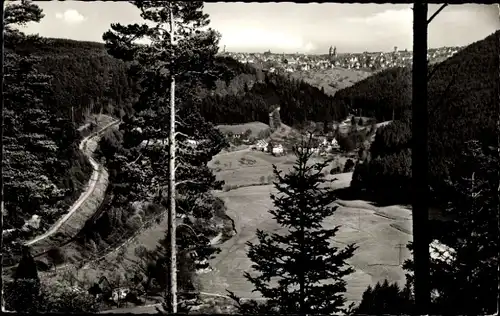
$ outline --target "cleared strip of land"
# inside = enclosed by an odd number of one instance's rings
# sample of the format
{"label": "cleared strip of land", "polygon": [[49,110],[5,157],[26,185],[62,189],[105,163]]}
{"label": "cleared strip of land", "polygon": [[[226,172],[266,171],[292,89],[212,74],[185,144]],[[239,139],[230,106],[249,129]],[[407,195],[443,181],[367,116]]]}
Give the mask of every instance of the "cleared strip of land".
{"label": "cleared strip of land", "polygon": [[92,166],[93,170],[92,174],[85,190],[64,216],[57,221],[47,232],[25,243],[27,245],[32,247],[32,254],[36,256],[61,243],[75,236],[81,230],[87,219],[90,218],[103,200],[108,182],[108,172],[92,157],[101,136],[108,129],[119,124],[119,120],[113,120],[98,131],[84,138],[80,144],[80,148],[88,158]]}

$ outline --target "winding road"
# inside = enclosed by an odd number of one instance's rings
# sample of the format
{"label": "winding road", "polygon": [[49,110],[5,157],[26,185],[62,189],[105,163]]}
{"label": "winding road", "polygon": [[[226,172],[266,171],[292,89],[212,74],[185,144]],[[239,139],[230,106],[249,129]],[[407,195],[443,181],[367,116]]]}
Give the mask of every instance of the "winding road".
{"label": "winding road", "polygon": [[92,156],[95,148],[86,148],[89,140],[100,137],[104,131],[120,123],[120,120],[115,120],[106,125],[98,131],[93,133],[86,137],[80,142],[79,149],[88,157],[93,169],[91,176],[86,188],[77,201],[75,201],[66,214],[62,217],[47,231],[43,234],[25,243],[26,247],[32,245],[56,233],[59,229],[73,214],[79,210],[81,206],[93,192],[101,173],[101,167]]}

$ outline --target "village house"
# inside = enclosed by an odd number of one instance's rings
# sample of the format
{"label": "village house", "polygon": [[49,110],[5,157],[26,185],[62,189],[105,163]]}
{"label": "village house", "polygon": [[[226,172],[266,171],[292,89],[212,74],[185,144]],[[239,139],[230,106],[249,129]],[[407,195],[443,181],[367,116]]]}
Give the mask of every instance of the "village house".
{"label": "village house", "polygon": [[284,153],[284,149],[282,145],[283,144],[277,144],[272,147],[272,154],[278,156],[278,155],[282,155]]}
{"label": "village house", "polygon": [[257,144],[255,145],[255,149],[266,152],[267,151],[268,143],[264,140],[258,140]]}
{"label": "village house", "polygon": [[332,150],[333,149],[338,149],[339,147],[339,145],[337,139],[334,137],[329,136],[322,139],[321,146],[328,152]]}
{"label": "village house", "polygon": [[455,249],[443,244],[437,240],[433,240],[429,247],[430,252],[430,256],[432,259],[450,263],[454,261],[456,253]]}
{"label": "village house", "polygon": [[118,303],[120,301],[126,300],[125,299],[130,292],[130,289],[126,288],[116,288],[118,289],[113,289],[112,292],[111,299],[116,303]]}

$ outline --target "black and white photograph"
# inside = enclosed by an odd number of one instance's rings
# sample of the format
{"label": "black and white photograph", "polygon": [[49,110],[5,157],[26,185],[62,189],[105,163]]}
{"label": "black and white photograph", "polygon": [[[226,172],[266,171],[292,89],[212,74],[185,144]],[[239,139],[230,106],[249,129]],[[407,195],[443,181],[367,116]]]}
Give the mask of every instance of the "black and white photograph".
{"label": "black and white photograph", "polygon": [[153,1],[2,1],[2,64],[1,303],[2,313],[237,314],[368,315],[500,315],[500,4],[348,3]]}

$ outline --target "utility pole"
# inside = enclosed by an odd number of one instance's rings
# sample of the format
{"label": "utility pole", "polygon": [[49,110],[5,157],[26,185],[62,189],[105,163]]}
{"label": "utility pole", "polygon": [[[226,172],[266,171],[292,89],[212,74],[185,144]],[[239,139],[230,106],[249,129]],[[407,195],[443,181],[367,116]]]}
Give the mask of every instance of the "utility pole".
{"label": "utility pole", "polygon": [[427,139],[427,126],[428,122],[427,99],[427,23],[428,4],[415,1],[413,8],[413,44],[412,95],[412,123],[413,143],[412,154],[413,204],[412,208],[414,257],[415,294],[416,314],[421,315],[429,314],[430,299],[429,264],[430,255],[429,250],[428,221],[428,207],[427,203],[429,195],[427,181],[428,166]]}
{"label": "utility pole", "polygon": [[[176,213],[175,188],[175,157],[176,151],[175,128],[175,118],[176,114],[175,107],[175,73],[171,70],[170,75],[171,79],[170,94],[170,120],[169,143],[169,195],[170,209],[168,215],[168,229],[170,240],[170,246],[169,275],[170,279],[168,283],[169,290],[168,301],[169,313],[177,313],[177,284],[176,243]],[[173,12],[173,2],[168,2],[170,18],[169,20],[170,28],[170,44],[175,45],[174,31],[175,33],[175,24]]]}
{"label": "utility pole", "polygon": [[73,124],[74,122],[74,106],[71,106],[71,118]]}
{"label": "utility pole", "polygon": [[360,209],[358,209],[358,231],[361,231],[361,222]]}
{"label": "utility pole", "polygon": [[405,247],[405,244],[401,243],[398,244],[394,247],[399,249],[398,264],[400,267],[402,263],[402,251]]}

